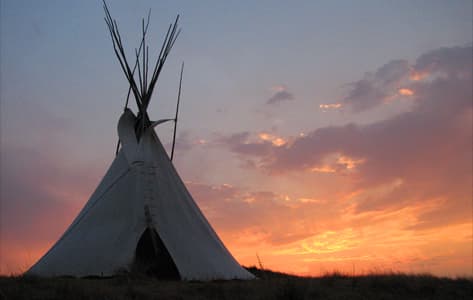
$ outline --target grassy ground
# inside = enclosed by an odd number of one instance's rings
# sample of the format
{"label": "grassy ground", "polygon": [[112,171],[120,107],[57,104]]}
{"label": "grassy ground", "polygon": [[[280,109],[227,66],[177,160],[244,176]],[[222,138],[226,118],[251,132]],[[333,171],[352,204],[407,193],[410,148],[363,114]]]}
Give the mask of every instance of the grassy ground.
{"label": "grassy ground", "polygon": [[456,279],[442,278],[426,275],[389,274],[359,276],[353,277],[334,273],[321,277],[307,278],[297,277],[284,274],[250,268],[249,270],[261,279],[248,281],[181,282],[171,281],[159,281],[155,279],[136,276],[124,275],[112,278],[96,279],[59,278],[47,279],[23,276],[15,277],[0,277],[0,299],[67,299],[71,300],[90,299],[206,299],[322,299],[473,299],[473,279]]}

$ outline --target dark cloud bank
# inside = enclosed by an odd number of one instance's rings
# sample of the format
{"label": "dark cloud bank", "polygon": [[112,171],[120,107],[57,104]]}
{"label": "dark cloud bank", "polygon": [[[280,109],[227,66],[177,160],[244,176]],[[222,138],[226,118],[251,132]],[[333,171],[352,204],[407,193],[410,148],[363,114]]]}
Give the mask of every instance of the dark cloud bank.
{"label": "dark cloud bank", "polygon": [[[388,119],[363,126],[355,124],[318,128],[282,147],[275,147],[269,143],[249,142],[249,132],[235,134],[218,140],[244,160],[251,159],[264,170],[272,174],[296,172],[322,166],[326,157],[333,154],[339,154],[364,161],[352,175],[357,188],[369,188],[389,184],[401,179],[403,184],[395,189],[388,195],[380,198],[360,200],[357,204],[358,212],[408,205],[418,201],[437,200],[446,202],[436,211],[432,211],[421,216],[418,226],[434,226],[454,220],[468,220],[471,216],[471,210],[466,208],[471,207],[472,157],[472,46],[441,48],[421,55],[411,67],[406,60],[391,61],[373,73],[366,74],[363,79],[350,84],[350,89],[343,103],[355,113],[373,108],[383,103],[383,99],[400,87],[400,83],[414,92],[411,109]],[[424,74],[424,80],[409,79],[414,74]]]}

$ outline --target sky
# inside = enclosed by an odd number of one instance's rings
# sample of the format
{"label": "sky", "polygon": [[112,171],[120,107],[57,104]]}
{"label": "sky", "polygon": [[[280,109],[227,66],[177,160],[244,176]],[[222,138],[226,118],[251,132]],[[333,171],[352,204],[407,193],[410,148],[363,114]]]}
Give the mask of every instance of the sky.
{"label": "sky", "polygon": [[[200,208],[230,251],[245,266],[262,264],[265,268],[302,275],[319,275],[335,271],[353,274],[380,272],[430,273],[441,276],[473,276],[472,163],[473,132],[472,75],[472,1],[153,1],[109,1],[109,9],[118,23],[129,56],[139,44],[141,21],[151,7],[150,54],[158,52],[168,25],[179,13],[182,32],[166,63],[149,108],[151,119],[173,117],[182,60],[185,67],[174,164]],[[28,1],[0,0],[0,274],[17,274],[25,271],[54,244],[87,201],[114,158],[117,121],[123,109],[128,85],[113,52],[100,1]],[[172,134],[172,125],[160,125],[157,133],[169,151]]]}

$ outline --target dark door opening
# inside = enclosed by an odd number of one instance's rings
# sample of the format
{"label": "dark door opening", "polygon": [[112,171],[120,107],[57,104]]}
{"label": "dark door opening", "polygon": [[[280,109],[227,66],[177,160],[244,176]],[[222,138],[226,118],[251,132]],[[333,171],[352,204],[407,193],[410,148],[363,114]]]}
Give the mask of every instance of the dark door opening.
{"label": "dark door opening", "polygon": [[172,280],[180,280],[180,276],[177,268],[163,242],[153,228],[147,228],[141,236],[138,242],[135,253],[135,259],[133,269],[133,271],[137,272],[161,279]]}

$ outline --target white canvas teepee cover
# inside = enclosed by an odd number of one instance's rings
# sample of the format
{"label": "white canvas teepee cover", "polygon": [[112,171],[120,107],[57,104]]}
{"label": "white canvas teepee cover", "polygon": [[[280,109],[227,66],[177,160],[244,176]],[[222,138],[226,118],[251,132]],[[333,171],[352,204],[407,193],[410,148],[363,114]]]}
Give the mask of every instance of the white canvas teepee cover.
{"label": "white canvas teepee cover", "polygon": [[155,231],[165,248],[163,255],[169,255],[177,270],[180,278],[186,280],[236,279],[251,279],[255,277],[239,265],[222,243],[192,198],[176,171],[152,127],[147,128],[138,142],[135,133],[136,118],[130,110],[126,110],[120,118],[118,129],[122,147],[105,176],[85,206],[64,234],[48,252],[27,272],[42,276],[70,275],[75,276],[110,276],[121,270],[131,270],[137,254],[137,245],[147,230]]}

